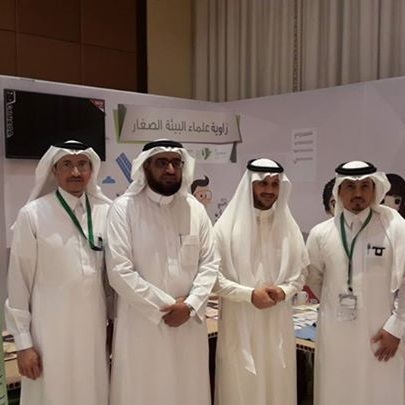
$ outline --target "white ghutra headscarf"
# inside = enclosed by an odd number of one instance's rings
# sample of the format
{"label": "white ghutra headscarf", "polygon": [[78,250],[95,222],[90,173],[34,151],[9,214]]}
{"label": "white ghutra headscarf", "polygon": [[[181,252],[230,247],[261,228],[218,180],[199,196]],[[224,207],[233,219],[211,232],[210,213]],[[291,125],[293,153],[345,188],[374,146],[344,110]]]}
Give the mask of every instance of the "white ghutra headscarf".
{"label": "white ghutra headscarf", "polygon": [[27,203],[56,190],[58,187],[57,181],[53,173],[52,169],[57,162],[63,157],[67,155],[75,155],[82,154],[88,157],[92,165],[92,171],[90,180],[86,188],[86,193],[91,196],[95,197],[108,202],[111,202],[102,192],[100,188],[97,184],[97,179],[100,168],[101,160],[93,148],[89,147],[78,141],[70,140],[55,146],[51,146],[43,156],[39,162],[35,174],[35,183],[33,188],[27,201]]}
{"label": "white ghutra headscarf", "polygon": [[380,212],[382,205],[380,204],[389,190],[391,186],[384,172],[378,172],[376,167],[371,163],[363,161],[350,161],[340,164],[336,169],[336,178],[332,193],[336,201],[335,216],[339,216],[343,211],[344,208],[341,200],[339,197],[339,190],[340,186],[345,180],[360,181],[368,178],[373,181],[375,188],[375,198],[370,207],[374,211]]}
{"label": "white ghutra headscarf", "polygon": [[182,183],[178,193],[185,195],[187,194],[193,180],[195,161],[180,142],[167,139],[159,139],[145,144],[142,151],[134,161],[133,161],[131,173],[132,182],[129,186],[125,194],[130,195],[136,195],[142,191],[147,184],[146,176],[145,175],[143,165],[149,158],[159,153],[168,152],[174,152],[179,154],[184,164],[182,171]]}
{"label": "white ghutra headscarf", "polygon": [[[221,245],[225,244],[229,252],[228,261],[222,265],[224,277],[247,286],[254,286],[254,280],[252,270],[254,249],[255,237],[257,233],[257,223],[253,197],[252,183],[257,180],[261,181],[268,176],[279,176],[280,188],[278,198],[271,208],[274,218],[272,226],[266,259],[270,261],[279,260],[277,278],[273,281],[277,284],[289,279],[300,276],[301,270],[309,264],[308,258],[301,232],[288,207],[288,201],[291,191],[291,184],[280,164],[270,159],[257,159],[249,162],[246,172],[242,178],[232,199],[214,227],[216,234],[221,239]],[[276,255],[278,251],[282,255]]]}
{"label": "white ghutra headscarf", "polygon": [[385,173],[377,171],[377,168],[371,163],[364,161],[350,161],[340,164],[336,169],[336,179],[333,194],[336,200],[335,217],[338,221],[335,223],[339,224],[339,219],[344,209],[343,204],[339,196],[339,190],[340,186],[345,180],[358,181],[366,179],[372,180],[375,186],[375,197],[370,206],[371,209],[379,214],[384,228],[393,250],[393,266],[391,274],[391,291],[394,292],[398,289],[404,276],[405,268],[405,243],[404,220],[397,211],[387,206],[380,204],[391,186]]}

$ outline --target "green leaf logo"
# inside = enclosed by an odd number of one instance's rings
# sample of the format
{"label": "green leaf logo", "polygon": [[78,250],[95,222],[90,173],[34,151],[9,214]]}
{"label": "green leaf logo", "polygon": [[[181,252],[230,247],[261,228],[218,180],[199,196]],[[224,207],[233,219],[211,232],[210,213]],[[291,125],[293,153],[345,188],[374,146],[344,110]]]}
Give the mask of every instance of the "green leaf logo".
{"label": "green leaf logo", "polygon": [[205,159],[203,160],[207,160],[212,153],[210,149],[207,147],[205,147],[202,151],[202,157]]}

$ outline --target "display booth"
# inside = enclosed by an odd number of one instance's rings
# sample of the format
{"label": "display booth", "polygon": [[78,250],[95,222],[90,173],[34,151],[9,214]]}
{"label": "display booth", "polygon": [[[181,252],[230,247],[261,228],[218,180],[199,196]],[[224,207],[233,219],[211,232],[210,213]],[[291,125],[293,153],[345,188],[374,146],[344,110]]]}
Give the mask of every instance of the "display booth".
{"label": "display booth", "polygon": [[[374,163],[380,170],[405,177],[405,78],[396,78],[312,91],[224,103],[215,103],[48,82],[14,77],[0,76],[0,97],[4,106],[0,113],[0,205],[0,298],[3,303],[5,297],[7,248],[11,241],[11,226],[15,220],[19,209],[23,206],[33,185],[36,159],[54,133],[67,139],[85,139],[91,132],[91,141],[105,160],[102,164],[99,181],[104,193],[113,199],[123,193],[130,182],[131,163],[140,151],[144,142],[151,139],[170,138],[181,140],[197,161],[195,179],[191,191],[205,206],[213,222],[220,216],[233,194],[250,158],[268,157],[281,163],[293,185],[290,208],[304,234],[326,217],[322,203],[323,186],[334,176],[334,169],[339,163],[350,160],[366,160]],[[105,136],[105,151],[99,143],[100,136]],[[56,103],[60,108],[48,110]],[[32,93],[36,93],[38,98],[32,98]]]}

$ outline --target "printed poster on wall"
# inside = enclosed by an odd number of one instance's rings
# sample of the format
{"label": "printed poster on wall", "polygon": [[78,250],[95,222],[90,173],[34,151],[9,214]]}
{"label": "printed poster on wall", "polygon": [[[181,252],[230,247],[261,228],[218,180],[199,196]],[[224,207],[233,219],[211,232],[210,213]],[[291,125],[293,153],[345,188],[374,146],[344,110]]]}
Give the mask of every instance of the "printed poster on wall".
{"label": "printed poster on wall", "polygon": [[316,146],[317,130],[313,128],[307,128],[303,129],[299,129],[292,131],[291,138],[291,147],[292,165],[291,176],[294,181],[311,182],[315,181],[316,177]]}

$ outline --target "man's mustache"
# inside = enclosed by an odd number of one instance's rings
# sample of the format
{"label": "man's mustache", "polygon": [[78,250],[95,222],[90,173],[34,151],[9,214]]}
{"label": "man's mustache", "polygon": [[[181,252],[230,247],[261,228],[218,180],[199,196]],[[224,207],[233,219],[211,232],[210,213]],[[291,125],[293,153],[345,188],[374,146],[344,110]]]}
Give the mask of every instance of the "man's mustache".
{"label": "man's mustache", "polygon": [[176,175],[174,174],[168,174],[163,176],[162,175],[161,180],[171,180],[176,179]]}
{"label": "man's mustache", "polygon": [[356,197],[352,199],[351,198],[351,202],[364,202],[366,201],[362,198],[360,197]]}

